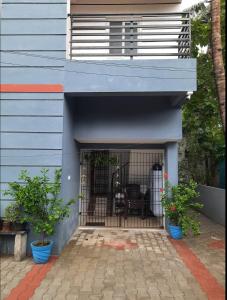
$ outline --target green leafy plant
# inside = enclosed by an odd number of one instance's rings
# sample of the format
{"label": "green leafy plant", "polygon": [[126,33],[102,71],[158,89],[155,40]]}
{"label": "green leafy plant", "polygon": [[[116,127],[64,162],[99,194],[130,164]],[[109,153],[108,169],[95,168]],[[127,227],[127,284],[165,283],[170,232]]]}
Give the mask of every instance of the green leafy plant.
{"label": "green leafy plant", "polygon": [[89,154],[85,154],[84,159],[85,157],[85,160],[89,161],[92,166],[97,167],[109,166],[110,165],[114,166],[118,164],[118,157],[116,156],[110,156],[105,153],[93,153]]}
{"label": "green leafy plant", "polygon": [[[197,90],[192,96],[190,100],[183,105],[183,139],[180,145],[180,153],[181,159],[179,172],[184,181],[190,178],[200,184],[204,184],[219,187],[218,176],[218,164],[225,159],[225,136],[223,131],[218,102],[217,92],[213,68],[211,30],[211,19],[210,4],[201,2],[190,8],[192,27],[192,41],[191,48],[192,56],[197,59]],[[225,1],[221,0],[221,18],[223,49],[223,58],[225,58]],[[205,51],[200,51],[203,46]]]}
{"label": "green leafy plant", "polygon": [[192,179],[187,183],[181,183],[175,186],[171,186],[170,182],[168,180],[168,174],[165,174],[165,185],[164,189],[161,189],[161,201],[163,206],[165,210],[166,215],[172,225],[179,226],[181,227],[184,235],[188,235],[190,231],[195,235],[200,234],[200,223],[197,217],[199,214],[197,210],[203,207],[203,205],[199,203],[195,200],[200,194],[196,191],[197,185]]}
{"label": "green leafy plant", "polygon": [[64,204],[64,200],[58,197],[61,189],[61,169],[56,169],[54,179],[52,183],[48,176],[48,169],[42,168],[40,176],[31,177],[26,170],[22,170],[19,176],[19,180],[23,181],[23,183],[13,182],[9,184],[9,190],[5,191],[5,195],[10,195],[16,202],[19,205],[23,208],[23,213],[24,215],[23,220],[31,224],[35,232],[41,235],[41,240],[39,245],[45,245],[49,243],[45,240],[46,236],[50,236],[54,233],[56,224],[60,221],[69,216],[70,212],[70,206],[76,202],[75,198]]}
{"label": "green leafy plant", "polygon": [[5,220],[6,220],[10,222],[22,224],[24,223],[24,214],[22,208],[17,202],[14,202],[12,203],[6,207],[5,212],[5,216],[4,214]]}

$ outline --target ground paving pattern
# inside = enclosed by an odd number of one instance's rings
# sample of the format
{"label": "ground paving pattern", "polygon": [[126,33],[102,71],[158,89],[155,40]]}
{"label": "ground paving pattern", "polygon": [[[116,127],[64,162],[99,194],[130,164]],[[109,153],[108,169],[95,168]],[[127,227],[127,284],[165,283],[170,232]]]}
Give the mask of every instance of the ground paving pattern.
{"label": "ground paving pattern", "polygon": [[0,286],[1,290],[0,297],[1,300],[5,298],[10,292],[11,290],[17,286],[20,281],[31,269],[34,265],[34,264],[31,258],[27,258],[20,262],[16,262],[12,256],[5,256],[0,258]]}
{"label": "ground paving pattern", "polygon": [[[46,275],[40,279],[41,285],[36,285],[33,296],[26,299],[41,300],[50,300],[54,299],[65,300],[75,299],[84,300],[125,300],[170,299],[195,300],[199,299],[220,300],[215,298],[208,298],[197,281],[178,254],[164,231],[135,230],[107,229],[86,229],[76,231],[71,240],[64,250],[60,257],[49,266]],[[225,277],[224,227],[214,223],[202,216],[201,236],[194,238],[189,237],[183,240],[202,262],[219,283],[224,287]],[[18,285],[21,279],[26,285],[26,274],[33,275],[33,281],[38,281],[39,274],[33,268],[40,268],[33,263],[31,258],[27,258],[21,262],[15,262],[13,257],[1,257],[1,299],[5,299]]]}
{"label": "ground paving pattern", "polygon": [[79,230],[74,236],[63,252],[58,260],[36,291],[32,299],[34,300],[43,299],[69,300],[73,299],[96,300],[100,299],[107,300],[121,300],[128,299],[132,300],[165,299],[208,299],[194,278],[178,256],[174,248],[164,233],[144,231],[135,231],[131,230],[125,231],[119,230]]}
{"label": "ground paving pattern", "polygon": [[224,288],[225,284],[225,227],[213,222],[205,216],[201,215],[200,220],[201,218],[201,233],[197,238],[191,237],[185,238],[184,240],[190,248],[197,256],[207,268],[210,272]]}

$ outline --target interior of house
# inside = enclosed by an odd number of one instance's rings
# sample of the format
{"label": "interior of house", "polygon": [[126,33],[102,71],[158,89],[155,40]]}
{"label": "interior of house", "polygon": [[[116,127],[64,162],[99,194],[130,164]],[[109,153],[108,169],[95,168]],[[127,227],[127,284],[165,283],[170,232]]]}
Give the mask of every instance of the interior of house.
{"label": "interior of house", "polygon": [[135,150],[86,150],[81,152],[81,194],[82,196],[80,208],[80,226],[87,226],[129,227],[127,228],[140,227],[156,227],[158,228],[163,227],[163,214],[160,196],[160,190],[163,185],[163,170],[164,166],[163,159],[163,151],[159,150]]}

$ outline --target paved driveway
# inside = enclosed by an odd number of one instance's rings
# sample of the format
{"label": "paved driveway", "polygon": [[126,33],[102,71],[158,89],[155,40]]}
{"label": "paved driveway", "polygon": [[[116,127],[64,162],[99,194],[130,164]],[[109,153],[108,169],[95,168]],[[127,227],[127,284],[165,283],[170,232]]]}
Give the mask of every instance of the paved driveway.
{"label": "paved driveway", "polygon": [[218,300],[224,300],[225,255],[224,246],[224,227],[213,223],[206,218],[202,216],[202,235],[197,238],[188,238],[181,241],[174,241],[168,238],[164,231],[134,230],[113,230],[101,229],[91,230],[87,229],[77,231],[58,259],[53,259],[47,265],[39,266],[33,264],[31,258],[19,263],[13,262],[13,258],[2,258],[1,267],[4,277],[1,283],[2,299],[13,300],[25,300],[29,299],[38,300],[46,299],[67,300],[73,299],[86,300],[109,300],[113,299],[118,300],[174,299],[191,300],[201,299]]}
{"label": "paved driveway", "polygon": [[207,299],[197,282],[179,257],[165,234],[156,233],[147,231],[95,230],[80,230],[73,238],[57,262],[36,291],[32,299],[66,299],[78,299],[83,300],[91,299],[95,300],[102,299],[108,300],[113,299],[119,300],[128,299],[132,300],[135,299],[141,300],[150,299]]}

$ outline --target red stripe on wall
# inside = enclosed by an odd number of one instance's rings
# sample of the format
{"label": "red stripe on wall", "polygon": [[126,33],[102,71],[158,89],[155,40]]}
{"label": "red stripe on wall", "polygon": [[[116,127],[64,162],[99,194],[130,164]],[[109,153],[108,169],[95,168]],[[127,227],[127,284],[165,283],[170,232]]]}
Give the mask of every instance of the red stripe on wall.
{"label": "red stripe on wall", "polygon": [[60,93],[64,91],[63,85],[59,84],[0,84],[0,92],[11,93]]}
{"label": "red stripe on wall", "polygon": [[169,239],[182,259],[185,264],[191,272],[199,284],[202,289],[206,294],[209,300],[224,300],[225,298],[225,292],[223,287],[218,283],[216,279],[209,271],[196,255],[192,252],[185,242],[178,240]]}

